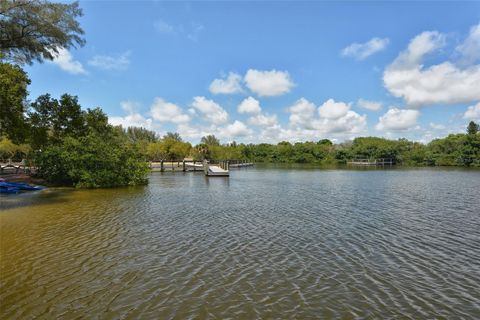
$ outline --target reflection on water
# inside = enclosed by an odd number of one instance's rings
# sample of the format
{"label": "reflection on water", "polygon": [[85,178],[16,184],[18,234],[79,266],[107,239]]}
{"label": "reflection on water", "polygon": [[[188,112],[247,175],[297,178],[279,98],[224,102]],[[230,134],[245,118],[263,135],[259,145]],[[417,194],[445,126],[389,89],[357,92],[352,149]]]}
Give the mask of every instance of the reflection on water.
{"label": "reflection on water", "polygon": [[53,189],[31,194],[1,198],[0,229],[0,319],[66,318],[144,319],[227,318],[253,319],[258,318],[480,318],[480,172],[455,170],[299,170],[259,167],[231,172],[231,178],[206,178],[200,173],[154,173],[146,187],[78,191]]}

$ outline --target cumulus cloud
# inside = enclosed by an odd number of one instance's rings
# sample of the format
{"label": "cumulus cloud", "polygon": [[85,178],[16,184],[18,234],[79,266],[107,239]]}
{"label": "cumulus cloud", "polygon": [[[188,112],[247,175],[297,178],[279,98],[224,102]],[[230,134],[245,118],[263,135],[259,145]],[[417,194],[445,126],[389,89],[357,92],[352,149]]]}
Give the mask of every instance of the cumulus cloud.
{"label": "cumulus cloud", "polygon": [[337,119],[347,114],[347,113],[350,109],[351,104],[347,104],[342,102],[336,102],[332,99],[329,99],[323,104],[318,108],[318,112],[320,116],[320,117],[328,119]]}
{"label": "cumulus cloud", "polygon": [[243,122],[236,120],[233,123],[228,125],[223,128],[220,128],[220,136],[225,137],[232,138],[249,136],[254,132],[246,126]]}
{"label": "cumulus cloud", "polygon": [[362,60],[368,57],[377,52],[381,51],[385,49],[389,43],[389,38],[380,38],[376,37],[364,43],[354,43],[348,46],[341,51],[342,56],[352,57],[358,60]]}
{"label": "cumulus cloud", "polygon": [[304,98],[300,98],[302,99],[297,100],[294,104],[287,109],[290,113],[289,122],[291,126],[305,126],[310,127],[311,121],[314,117],[316,106],[311,102]]}
{"label": "cumulus cloud", "polygon": [[125,128],[134,126],[137,127],[143,127],[148,129],[152,129],[152,119],[146,118],[139,113],[140,105],[139,103],[132,101],[122,101],[120,104],[122,109],[128,114],[123,117],[119,116],[109,117],[109,122],[114,126],[120,125]]}
{"label": "cumulus cloud", "polygon": [[294,84],[290,78],[289,73],[285,71],[279,71],[275,70],[267,71],[261,71],[253,69],[249,69],[246,74],[244,78],[247,87],[253,92],[260,96],[277,96],[282,95],[289,92],[294,85]]}
{"label": "cumulus cloud", "polygon": [[209,87],[210,92],[214,94],[231,94],[238,93],[242,91],[241,83],[242,77],[238,74],[230,72],[226,79],[214,79]]}
{"label": "cumulus cloud", "polygon": [[381,109],[382,109],[383,105],[381,102],[372,101],[361,99],[360,98],[357,102],[357,106],[358,106],[361,108],[373,111],[377,111]]}
{"label": "cumulus cloud", "polygon": [[163,99],[159,97],[156,97],[150,109],[150,113],[154,119],[160,122],[183,123],[190,122],[190,116],[183,113],[182,109],[174,103],[168,102]]}
{"label": "cumulus cloud", "polygon": [[[304,98],[301,98],[293,105],[287,109],[290,112],[289,123],[290,128],[289,135],[300,137],[304,137],[317,138],[323,135],[329,134],[337,136],[349,136],[353,134],[361,133],[366,131],[366,115],[360,115],[350,109],[350,103],[336,102],[332,99],[326,100],[318,109],[315,105]],[[315,111],[317,111],[319,116],[315,117]]]}
{"label": "cumulus cloud", "polygon": [[259,102],[259,101],[252,97],[248,97],[241,102],[237,109],[238,112],[241,113],[258,114],[261,112],[261,108]]}
{"label": "cumulus cloud", "polygon": [[72,55],[67,49],[63,48],[58,48],[58,53],[52,52],[54,59],[50,62],[58,66],[63,70],[71,74],[89,74],[84,68],[81,62],[74,59]]}
{"label": "cumulus cloud", "polygon": [[475,105],[469,106],[463,116],[464,119],[470,119],[474,120],[476,119],[480,119],[480,102]]}
{"label": "cumulus cloud", "polygon": [[470,32],[468,36],[464,42],[455,49],[461,56],[461,63],[468,65],[474,63],[480,59],[480,23],[470,28]]}
{"label": "cumulus cloud", "polygon": [[449,104],[462,103],[480,100],[480,65],[471,65],[464,68],[460,68],[454,64],[448,61],[427,67],[424,66],[423,61],[426,55],[432,53],[445,45],[445,36],[438,32],[432,31],[422,33],[411,40],[407,49],[400,54],[385,70],[383,76],[384,86],[396,97],[403,98],[410,107],[420,107],[431,104]]}
{"label": "cumulus cloud", "polygon": [[254,116],[253,116],[248,119],[248,123],[254,125],[262,127],[270,127],[274,126],[278,124],[277,115],[259,114]]}
{"label": "cumulus cloud", "polygon": [[126,70],[130,63],[130,51],[128,51],[116,56],[102,55],[97,55],[92,58],[88,63],[89,65],[105,70]]}
{"label": "cumulus cloud", "polygon": [[228,113],[219,105],[212,100],[207,99],[202,96],[195,96],[193,102],[192,107],[202,113],[202,114],[206,120],[214,124],[222,124],[228,122]]}
{"label": "cumulus cloud", "polygon": [[383,131],[390,130],[403,130],[408,129],[413,127],[417,124],[417,120],[420,114],[419,110],[404,110],[396,108],[390,108],[384,115],[379,118],[379,122],[377,124],[375,129]]}

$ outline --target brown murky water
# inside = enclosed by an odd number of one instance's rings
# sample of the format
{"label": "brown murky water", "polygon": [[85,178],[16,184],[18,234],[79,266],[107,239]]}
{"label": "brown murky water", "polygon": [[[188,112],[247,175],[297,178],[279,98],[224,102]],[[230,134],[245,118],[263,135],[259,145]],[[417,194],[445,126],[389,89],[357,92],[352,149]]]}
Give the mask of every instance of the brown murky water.
{"label": "brown murky water", "polygon": [[230,178],[206,178],[200,173],[153,174],[147,187],[76,191],[58,189],[1,198],[0,227],[0,319],[7,319],[186,319],[213,319],[412,318],[479,319],[480,312],[480,171],[442,170],[291,170],[258,168],[233,172]]}

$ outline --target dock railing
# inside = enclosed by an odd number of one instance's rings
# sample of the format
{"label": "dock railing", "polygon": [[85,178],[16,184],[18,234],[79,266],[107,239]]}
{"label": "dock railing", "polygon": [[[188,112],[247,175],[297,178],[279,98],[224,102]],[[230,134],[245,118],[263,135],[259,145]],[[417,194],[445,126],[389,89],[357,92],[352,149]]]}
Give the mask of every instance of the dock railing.
{"label": "dock railing", "polygon": [[360,158],[356,158],[346,162],[349,165],[363,165],[361,166],[370,165],[377,166],[394,165],[395,163],[394,159],[392,158],[380,158],[376,159]]}
{"label": "dock railing", "polygon": [[[159,161],[149,161],[149,166],[152,171],[158,171],[162,172],[169,171],[185,172],[190,171],[204,171],[204,160],[161,160]],[[236,159],[232,160],[209,160],[208,163],[214,165],[218,166],[225,170],[228,170],[232,168],[241,168],[246,167],[253,166],[253,163],[246,160],[239,160]]]}

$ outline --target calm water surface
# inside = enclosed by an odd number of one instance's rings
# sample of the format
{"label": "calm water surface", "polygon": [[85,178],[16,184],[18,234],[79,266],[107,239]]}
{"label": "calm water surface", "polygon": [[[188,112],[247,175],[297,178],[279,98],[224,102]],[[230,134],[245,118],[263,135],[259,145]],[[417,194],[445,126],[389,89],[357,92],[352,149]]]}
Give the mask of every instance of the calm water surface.
{"label": "calm water surface", "polygon": [[206,178],[200,173],[152,174],[148,187],[77,191],[58,189],[1,198],[0,227],[0,319],[68,319],[231,319],[402,318],[479,319],[480,312],[480,171],[424,169],[418,170],[299,170],[258,167],[246,170],[233,171],[230,178]]}

